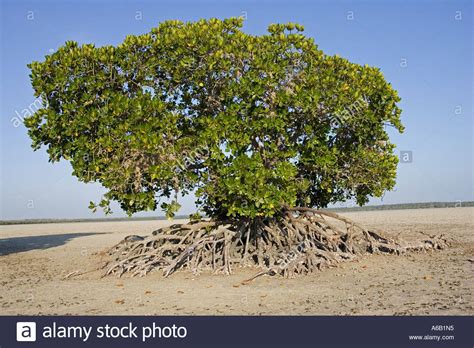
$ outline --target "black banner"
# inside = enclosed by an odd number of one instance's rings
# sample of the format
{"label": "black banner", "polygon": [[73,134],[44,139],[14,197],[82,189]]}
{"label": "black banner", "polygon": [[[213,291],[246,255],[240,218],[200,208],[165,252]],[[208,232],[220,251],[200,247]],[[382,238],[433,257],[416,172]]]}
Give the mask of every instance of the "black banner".
{"label": "black banner", "polygon": [[207,347],[211,346],[228,347],[395,347],[468,347],[473,348],[473,317],[427,317],[312,317],[308,316],[294,317],[207,317],[199,316],[189,317],[169,316],[163,317],[125,316],[36,316],[32,317],[18,316],[2,316],[0,320],[0,348],[21,347],[112,347],[160,346],[173,347]]}

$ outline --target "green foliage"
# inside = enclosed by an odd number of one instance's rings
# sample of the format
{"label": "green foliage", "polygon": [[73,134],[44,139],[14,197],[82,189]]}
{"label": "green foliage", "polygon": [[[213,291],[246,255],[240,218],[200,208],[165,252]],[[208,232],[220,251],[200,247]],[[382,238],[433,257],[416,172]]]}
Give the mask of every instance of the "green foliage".
{"label": "green foliage", "polygon": [[[30,63],[32,85],[36,95],[43,100],[44,107],[25,120],[34,150],[46,145],[51,161],[70,160],[76,177],[85,182],[99,182],[108,190],[99,206],[106,208],[111,200],[118,201],[127,213],[156,209],[160,199],[196,191],[199,206],[209,215],[242,217],[273,216],[283,205],[325,206],[332,202],[354,198],[362,205],[371,196],[380,196],[395,185],[397,160],[385,128],[392,125],[401,132],[399,97],[377,68],[357,65],[337,56],[326,56],[311,39],[302,34],[303,27],[297,24],[271,24],[266,35],[254,36],[241,31],[242,19],[231,18],[224,20],[212,19],[189,23],[166,21],[146,34],[127,37],[121,45],[98,47],[69,42],[43,61]],[[175,200],[161,205],[170,218],[180,207]]]}
{"label": "green foliage", "polygon": [[176,213],[177,212],[178,212],[181,207],[181,205],[175,200],[174,200],[170,203],[163,203],[162,202],[161,207],[165,213],[165,216],[169,219],[173,219]]}
{"label": "green foliage", "polygon": [[189,220],[192,222],[196,222],[201,220],[202,218],[201,214],[199,212],[195,212],[195,213],[189,215]]}

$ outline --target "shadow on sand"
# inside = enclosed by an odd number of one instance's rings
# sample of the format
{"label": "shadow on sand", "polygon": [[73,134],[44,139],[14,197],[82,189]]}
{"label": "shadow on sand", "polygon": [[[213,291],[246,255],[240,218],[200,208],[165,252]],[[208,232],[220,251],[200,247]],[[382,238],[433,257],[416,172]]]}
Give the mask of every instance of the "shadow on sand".
{"label": "shadow on sand", "polygon": [[12,237],[10,238],[0,239],[0,256],[8,255],[9,254],[34,250],[40,250],[60,246],[75,238],[99,234],[103,233],[69,233],[67,234],[44,235],[38,236]]}

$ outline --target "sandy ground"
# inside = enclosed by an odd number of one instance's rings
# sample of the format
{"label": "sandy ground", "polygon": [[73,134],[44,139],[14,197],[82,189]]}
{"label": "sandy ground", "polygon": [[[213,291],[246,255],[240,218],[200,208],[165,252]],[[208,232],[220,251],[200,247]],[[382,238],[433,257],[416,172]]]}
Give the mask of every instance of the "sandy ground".
{"label": "sandy ground", "polygon": [[344,213],[344,215],[372,228],[385,230],[388,234],[399,234],[403,238],[413,238],[418,231],[447,234],[456,240],[450,248],[440,252],[397,256],[374,255],[305,277],[294,279],[284,279],[276,277],[260,277],[248,285],[241,285],[241,281],[255,274],[255,270],[242,269],[229,276],[206,274],[196,277],[186,272],[177,273],[166,280],[157,273],[143,278],[100,278],[100,273],[94,271],[72,279],[62,280],[64,276],[74,271],[94,269],[98,261],[96,253],[114,244],[128,234],[146,234],[169,222],[161,221],[108,222],[0,226],[0,315],[33,314],[63,314],[184,315],[189,314],[212,315],[274,315],[278,314],[295,315],[474,315],[473,287],[474,255],[474,208],[461,208],[402,210]]}

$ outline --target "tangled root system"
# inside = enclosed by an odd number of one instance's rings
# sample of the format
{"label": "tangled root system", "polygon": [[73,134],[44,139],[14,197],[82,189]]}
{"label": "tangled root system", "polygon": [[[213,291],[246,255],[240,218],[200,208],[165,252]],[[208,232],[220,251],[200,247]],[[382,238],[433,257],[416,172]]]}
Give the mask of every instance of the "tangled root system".
{"label": "tangled root system", "polygon": [[444,236],[427,236],[416,242],[409,243],[389,238],[380,233],[369,230],[350,220],[335,213],[307,208],[285,208],[279,217],[250,220],[204,220],[182,224],[177,224],[154,231],[151,236],[129,236],[108,251],[110,259],[104,266],[105,275],[114,274],[118,276],[128,273],[133,276],[143,276],[154,271],[162,271],[165,278],[180,269],[187,269],[196,274],[205,271],[218,272],[230,274],[235,267],[251,266],[262,270],[255,277],[265,274],[289,277],[308,274],[369,253],[403,254],[407,252],[443,249],[449,244]]}

